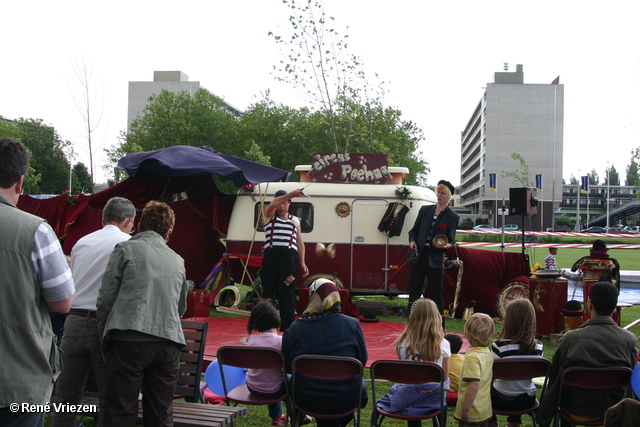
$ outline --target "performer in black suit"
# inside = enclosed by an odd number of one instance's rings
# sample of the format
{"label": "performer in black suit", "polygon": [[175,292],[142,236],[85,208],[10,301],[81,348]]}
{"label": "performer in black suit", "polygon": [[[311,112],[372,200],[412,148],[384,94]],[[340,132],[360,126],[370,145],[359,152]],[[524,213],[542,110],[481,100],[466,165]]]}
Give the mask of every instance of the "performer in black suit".
{"label": "performer in black suit", "polygon": [[[422,297],[424,286],[424,280],[426,275],[429,296],[437,305],[441,316],[444,310],[443,280],[444,270],[444,254],[455,242],[455,236],[459,218],[458,214],[448,207],[449,202],[454,192],[454,186],[448,181],[440,180],[436,188],[438,204],[421,207],[414,225],[409,232],[409,250],[407,256],[412,264],[410,276],[409,293],[409,311],[414,301]],[[447,237],[448,242],[440,248],[433,245],[433,239],[438,235],[443,235]]]}

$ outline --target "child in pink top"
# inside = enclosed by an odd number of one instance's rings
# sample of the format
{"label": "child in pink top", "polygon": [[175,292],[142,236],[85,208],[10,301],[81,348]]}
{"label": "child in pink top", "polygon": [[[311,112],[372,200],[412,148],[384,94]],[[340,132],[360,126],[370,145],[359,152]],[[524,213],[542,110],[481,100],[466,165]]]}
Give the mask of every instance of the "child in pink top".
{"label": "child in pink top", "polygon": [[[266,347],[281,350],[282,344],[282,337],[277,334],[278,329],[280,326],[280,318],[278,313],[273,304],[270,300],[260,300],[252,310],[247,326],[248,333],[257,330],[260,334],[251,336],[246,345],[257,347]],[[264,397],[274,397],[282,395],[286,392],[286,388],[283,382],[283,373],[281,369],[249,369],[246,378],[247,386],[252,395]],[[282,402],[268,405],[269,416],[273,419],[271,425],[278,426],[285,424],[287,420],[287,416],[282,413]]]}

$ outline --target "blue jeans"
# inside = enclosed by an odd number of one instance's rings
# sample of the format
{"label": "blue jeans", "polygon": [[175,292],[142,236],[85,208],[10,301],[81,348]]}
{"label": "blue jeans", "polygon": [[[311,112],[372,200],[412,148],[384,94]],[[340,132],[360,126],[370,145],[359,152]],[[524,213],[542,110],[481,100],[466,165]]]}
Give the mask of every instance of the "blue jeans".
{"label": "blue jeans", "polygon": [[[278,391],[271,393],[264,393],[253,390],[247,385],[249,392],[253,395],[260,397],[273,398],[284,395],[286,392],[286,387],[284,383],[283,383]],[[272,404],[268,404],[268,410],[269,416],[273,419],[278,417],[282,415],[282,401]]]}

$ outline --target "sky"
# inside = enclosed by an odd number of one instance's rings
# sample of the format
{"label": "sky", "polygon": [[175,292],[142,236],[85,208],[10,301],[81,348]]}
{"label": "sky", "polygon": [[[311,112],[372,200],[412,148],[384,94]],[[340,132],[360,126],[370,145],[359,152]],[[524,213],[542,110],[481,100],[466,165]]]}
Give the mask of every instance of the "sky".
{"label": "sky", "polygon": [[[349,36],[349,52],[360,57],[369,76],[376,72],[387,85],[386,104],[402,111],[404,120],[415,122],[425,132],[421,148],[430,168],[429,185],[446,178],[456,185],[460,183],[460,135],[493,77],[508,62],[510,72],[523,63],[525,83],[551,83],[558,75],[565,88],[563,179],[585,175],[594,168],[603,182],[608,164],[614,166],[623,182],[633,149],[640,147],[640,27],[637,23],[638,4],[633,1],[547,1],[458,0],[453,2],[414,0],[324,0],[326,15],[335,18],[334,27]],[[268,32],[283,33],[288,26],[289,11],[281,0],[206,0],[174,2],[159,0],[68,1],[25,0],[2,3],[0,10],[3,19],[3,65],[0,71],[0,115],[7,118],[39,118],[56,128],[62,139],[73,142],[78,161],[89,164],[84,120],[75,103],[82,103],[82,87],[74,69],[84,66],[91,72],[92,113],[98,126],[93,136],[96,182],[105,182],[103,149],[115,144],[120,131],[126,130],[128,81],[153,81],[153,71],[181,71],[237,108],[245,109],[269,89],[273,100],[297,108],[306,103],[293,88],[275,80],[271,70],[283,56]]]}

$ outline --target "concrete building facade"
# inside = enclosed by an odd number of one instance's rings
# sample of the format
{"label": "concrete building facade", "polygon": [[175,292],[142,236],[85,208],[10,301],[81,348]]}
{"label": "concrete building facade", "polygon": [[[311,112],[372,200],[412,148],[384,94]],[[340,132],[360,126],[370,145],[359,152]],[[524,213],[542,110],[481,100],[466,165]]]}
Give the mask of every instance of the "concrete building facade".
{"label": "concrete building facade", "polygon": [[[515,72],[495,72],[494,83],[488,83],[485,92],[461,134],[461,183],[460,206],[486,219],[489,224],[498,227],[503,224],[499,209],[504,205],[509,205],[509,187],[536,187],[535,175],[542,175],[542,190],[538,194],[539,204],[537,218],[529,218],[527,229],[543,229],[551,226],[553,215],[552,200],[557,208],[562,199],[564,86],[555,81],[550,84],[525,84],[523,66],[519,64]],[[520,154],[528,167],[529,186],[503,176],[503,172],[522,175],[523,169],[519,161],[512,158],[512,153]],[[496,191],[491,191],[490,174],[496,174]],[[514,218],[507,218],[505,223],[514,223]]]}

